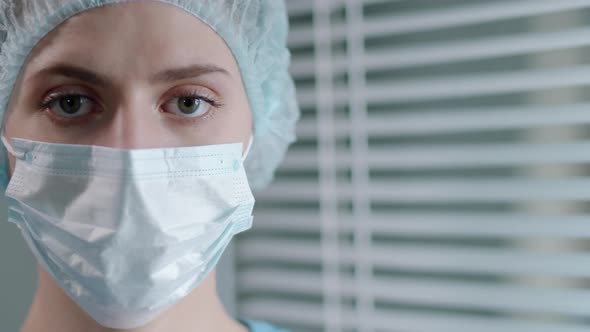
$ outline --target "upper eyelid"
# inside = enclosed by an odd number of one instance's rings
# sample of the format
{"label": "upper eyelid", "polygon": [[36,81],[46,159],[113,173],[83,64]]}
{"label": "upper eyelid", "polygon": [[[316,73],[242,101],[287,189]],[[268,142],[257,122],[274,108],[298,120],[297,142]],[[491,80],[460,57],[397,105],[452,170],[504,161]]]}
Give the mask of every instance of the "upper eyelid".
{"label": "upper eyelid", "polygon": [[215,102],[217,101],[211,99],[204,96],[199,96],[189,95],[183,96],[185,95],[180,95],[176,96],[172,96],[171,98],[167,98],[165,104],[172,103],[173,103],[173,101],[177,99],[189,97],[189,98],[198,99],[203,102],[205,102],[212,105],[217,103]]}
{"label": "upper eyelid", "polygon": [[176,87],[169,90],[164,95],[164,103],[167,103],[176,98],[185,97],[190,97],[197,98],[206,102],[214,106],[218,106],[222,105],[222,97],[215,91],[207,87],[199,85],[191,85],[187,86]]}
{"label": "upper eyelid", "polygon": [[66,96],[81,96],[94,101],[95,99],[94,94],[83,91],[83,89],[67,87],[60,90],[62,88],[57,88],[53,89],[46,93],[43,99],[45,101],[51,99],[55,99],[60,98]]}

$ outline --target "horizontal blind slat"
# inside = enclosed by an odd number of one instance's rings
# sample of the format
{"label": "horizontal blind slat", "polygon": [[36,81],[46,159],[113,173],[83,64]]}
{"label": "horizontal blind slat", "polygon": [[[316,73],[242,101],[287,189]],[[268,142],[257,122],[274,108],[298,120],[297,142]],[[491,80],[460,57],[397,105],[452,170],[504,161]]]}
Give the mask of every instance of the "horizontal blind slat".
{"label": "horizontal blind slat", "polygon": [[[398,309],[392,311],[377,310],[371,317],[378,331],[388,331],[405,330],[415,332],[454,332],[463,331],[496,332],[500,331],[505,332],[587,332],[587,326],[579,323],[566,322],[537,322],[516,318],[490,318],[466,315],[438,313],[429,311],[423,312],[417,310]],[[322,312],[320,307],[316,308],[316,312],[304,305],[294,305],[288,301],[268,300],[266,301],[253,301],[244,305],[244,312],[249,316],[275,319],[296,324],[303,322],[314,325],[322,326]],[[343,310],[343,327],[355,329],[357,320],[355,311],[349,310]]]}
{"label": "horizontal blind slat", "polygon": [[[590,155],[579,153],[590,149],[590,142],[583,141],[574,143],[546,144],[537,143],[499,144],[416,144],[406,147],[372,147],[366,160],[372,170],[400,170],[417,169],[426,170],[447,169],[456,167],[469,168],[484,168],[506,166],[516,167],[517,166],[549,164],[584,164],[590,162]],[[294,160],[289,166],[293,169],[312,169],[317,167],[317,155],[310,151],[293,151],[286,160]],[[338,169],[348,169],[352,163],[351,156],[343,149],[337,156]]]}
{"label": "horizontal blind slat", "polygon": [[[538,251],[526,251],[522,249],[498,249],[478,248],[470,246],[458,247],[425,244],[421,245],[405,245],[397,244],[386,247],[375,246],[369,255],[375,267],[388,268],[459,273],[467,273],[505,275],[519,275],[570,278],[586,278],[590,276],[590,257],[584,252],[562,252],[558,253]],[[348,252],[343,255],[345,260],[350,261],[355,257]]]}
{"label": "horizontal blind slat", "polygon": [[540,0],[530,0],[528,1],[504,1],[482,2],[473,5],[457,6],[447,9],[441,9],[411,13],[405,13],[401,15],[390,15],[386,17],[373,18],[365,20],[363,27],[364,36],[379,36],[391,34],[397,34],[447,28],[452,27],[471,24],[478,24],[514,18],[525,17],[561,11],[590,7],[590,3],[585,0],[564,0],[560,1]]}
{"label": "horizontal blind slat", "polygon": [[297,0],[295,1],[289,0],[285,2],[287,8],[287,12],[288,12],[290,16],[297,16],[305,14],[309,14],[311,15],[313,8],[313,0]]}
{"label": "horizontal blind slat", "polygon": [[[423,109],[416,113],[410,112],[402,109],[392,110],[391,114],[372,114],[365,125],[370,137],[391,137],[423,135],[511,129],[530,129],[543,126],[581,125],[590,123],[589,103],[578,103],[576,104],[503,107],[487,108],[475,107],[461,110],[453,109]],[[312,139],[317,135],[317,126],[314,119],[303,119],[296,133],[300,139]],[[350,122],[345,119],[337,119],[334,126],[337,137],[347,137],[350,130]]]}
{"label": "horizontal blind slat", "polygon": [[587,330],[587,324],[564,321],[552,321],[546,320],[541,322],[530,320],[516,316],[511,318],[495,317],[490,318],[473,315],[466,315],[450,313],[441,313],[430,311],[423,311],[403,309],[397,309],[395,310],[377,310],[373,316],[374,325],[379,332],[388,331],[392,331],[392,325],[395,329],[416,332],[461,332],[465,331],[494,332],[582,332]]}
{"label": "horizontal blind slat", "polygon": [[[367,193],[374,202],[405,202],[409,203],[428,202],[506,202],[553,201],[590,200],[590,178],[582,177],[563,179],[494,178],[481,177],[468,179],[459,177],[442,179],[436,178],[431,179],[423,177],[419,179],[387,180],[383,179],[373,180]],[[294,202],[303,201],[317,201],[319,193],[317,185],[314,180],[302,181],[294,181],[278,180],[274,186],[260,193],[259,197],[268,202],[284,201],[289,200]],[[353,190],[349,184],[339,184],[337,190],[340,199],[350,199]]]}
{"label": "horizontal blind slat", "polygon": [[[475,131],[513,129],[525,129],[543,126],[572,125],[590,124],[590,104],[586,103],[553,105],[520,106],[487,108],[475,107],[463,110],[451,109],[426,109],[416,113],[400,110],[398,114],[373,114],[368,122],[367,129],[372,137],[386,136],[393,137],[407,135],[421,135]],[[336,125],[337,130],[345,125]]]}
{"label": "horizontal blind slat", "polygon": [[[571,278],[590,278],[590,257],[584,252],[558,252],[526,251],[522,249],[489,248],[469,246],[450,246],[423,244],[391,244],[386,247],[382,245],[375,245],[365,253],[365,257],[374,267],[389,269],[408,269],[416,271],[511,275],[520,275]],[[240,247],[242,259],[246,262],[273,261],[313,264],[321,264],[320,249],[319,244],[293,240],[266,239],[264,244],[245,240]],[[343,246],[339,256],[343,264],[353,264],[358,258],[352,249]],[[270,246],[274,250],[267,250]]]}
{"label": "horizontal blind slat", "polygon": [[297,303],[288,299],[282,301],[272,300],[254,300],[243,303],[240,307],[241,312],[247,317],[256,317],[263,320],[276,321],[276,320],[297,325],[313,325],[319,327],[323,325],[323,309],[320,303],[316,304],[307,304]]}
{"label": "horizontal blind slat", "polygon": [[[486,310],[532,312],[541,312],[553,314],[576,315],[583,316],[587,315],[587,308],[585,304],[590,300],[590,291],[581,289],[568,289],[551,287],[535,287],[515,285],[501,285],[469,281],[458,281],[422,280],[415,278],[394,277],[385,279],[376,278],[366,285],[366,291],[372,294],[379,300],[410,303],[414,305],[432,305],[442,307],[454,307]],[[290,293],[311,295],[321,292],[321,278],[319,274],[279,271],[252,270],[244,272],[237,281],[242,288],[251,291],[273,291],[283,294]],[[340,280],[343,296],[355,297],[354,278],[344,277]]]}
{"label": "horizontal blind slat", "polygon": [[[290,68],[291,72],[295,78],[306,77],[313,77],[316,69],[313,57],[311,55],[306,57],[299,57],[294,59],[292,63]],[[346,69],[348,64],[346,58],[340,55],[333,55],[331,63],[332,68],[333,72],[338,73],[344,72]]]}
{"label": "horizontal blind slat", "polygon": [[[517,55],[535,52],[543,52],[590,45],[589,35],[590,29],[582,28],[570,31],[545,33],[525,34],[505,37],[483,38],[471,41],[426,43],[422,45],[410,47],[393,47],[383,50],[375,51],[367,50],[365,57],[365,68],[370,71],[404,68],[415,66],[438,64],[448,62],[464,61]],[[302,66],[302,71],[309,69]]]}
{"label": "horizontal blind slat", "polygon": [[368,163],[372,169],[383,169],[387,170],[404,169],[432,169],[456,167],[488,167],[533,165],[565,163],[569,164],[590,162],[590,154],[581,154],[580,151],[590,151],[590,142],[577,142],[575,143],[554,144],[516,143],[488,144],[416,144],[406,147],[388,147],[372,148],[368,158]]}
{"label": "horizontal blind slat", "polygon": [[[369,194],[375,202],[512,202],[590,200],[590,179],[585,177],[561,179],[507,178],[490,178],[480,177],[475,179],[459,178],[461,177],[444,179],[423,177],[416,180],[411,179],[405,180],[381,180],[372,182]],[[350,188],[344,186],[340,192],[350,196]]]}
{"label": "horizontal blind slat", "polygon": [[[442,211],[433,213],[421,211],[392,213],[374,212],[366,222],[374,234],[393,236],[415,236],[445,238],[495,238],[499,237],[510,239],[541,237],[552,240],[575,239],[584,240],[590,237],[590,215],[583,214],[575,215],[557,215],[549,216],[499,212],[495,213],[489,212],[485,213],[449,212]],[[320,228],[317,213],[312,211],[305,212],[299,211],[290,213],[287,209],[286,213],[278,212],[261,211],[256,217],[255,228],[264,231],[280,231],[319,232]],[[341,232],[353,232],[356,221],[349,216],[342,216],[341,223]]]}
{"label": "horizontal blind slat", "polygon": [[[433,78],[413,79],[402,81],[380,82],[373,82],[369,81],[365,92],[368,100],[372,103],[384,103],[422,101],[435,99],[469,97],[531,91],[554,88],[582,86],[590,84],[590,66],[580,66],[558,69],[542,69],[513,71],[502,73],[486,73],[457,76],[451,76],[443,78]],[[344,98],[344,92],[336,90],[336,95]],[[303,100],[311,99],[311,96],[306,96],[302,94]]]}

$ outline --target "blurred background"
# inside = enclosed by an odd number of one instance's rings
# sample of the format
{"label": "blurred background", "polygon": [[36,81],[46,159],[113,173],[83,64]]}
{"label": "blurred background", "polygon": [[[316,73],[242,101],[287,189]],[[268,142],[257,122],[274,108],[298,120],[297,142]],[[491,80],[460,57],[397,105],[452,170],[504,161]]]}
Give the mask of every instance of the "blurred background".
{"label": "blurred background", "polygon": [[[271,188],[257,194],[254,229],[238,236],[219,267],[220,291],[230,311],[237,316],[267,320],[297,332],[403,332],[586,332],[590,327],[590,50],[590,0],[404,0],[287,0],[291,27],[289,42],[293,57],[292,69],[303,113],[298,131],[299,141],[292,147]],[[14,226],[5,222],[0,223],[0,320],[4,331],[18,331],[34,292],[35,276],[33,260]]]}

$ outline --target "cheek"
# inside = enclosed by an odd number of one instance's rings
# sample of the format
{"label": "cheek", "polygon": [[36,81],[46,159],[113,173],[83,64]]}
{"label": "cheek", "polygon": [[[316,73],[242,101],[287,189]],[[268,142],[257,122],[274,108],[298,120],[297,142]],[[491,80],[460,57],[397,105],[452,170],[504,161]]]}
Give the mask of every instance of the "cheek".
{"label": "cheek", "polygon": [[226,143],[247,142],[252,132],[253,124],[253,116],[250,110],[246,95],[240,91],[239,87],[232,87],[232,90],[228,89],[223,100],[224,105],[201,127],[202,132],[206,133],[203,138],[212,144],[221,143]]}
{"label": "cheek", "polygon": [[251,121],[247,112],[246,111],[248,110],[232,108],[234,109],[225,108],[227,109],[218,110],[216,114],[200,128],[196,129],[201,131],[200,136],[202,140],[202,143],[209,144],[231,143],[242,142],[245,138],[250,136],[251,130]]}
{"label": "cheek", "polygon": [[41,113],[37,108],[37,104],[33,97],[34,95],[28,87],[19,88],[14,90],[8,105],[7,111],[3,118],[2,127],[3,131],[7,137],[33,138],[38,137],[43,128],[38,121],[39,116]]}
{"label": "cheek", "polygon": [[232,138],[236,141],[242,140],[248,137],[252,134],[252,114],[247,106],[232,111],[231,117],[225,121],[224,127],[228,135],[231,133]]}
{"label": "cheek", "polygon": [[249,102],[246,94],[244,90],[240,88],[240,93],[238,93],[237,104],[238,106],[234,115],[235,119],[234,124],[234,129],[243,135],[249,136],[252,134],[253,126],[253,113],[249,106]]}

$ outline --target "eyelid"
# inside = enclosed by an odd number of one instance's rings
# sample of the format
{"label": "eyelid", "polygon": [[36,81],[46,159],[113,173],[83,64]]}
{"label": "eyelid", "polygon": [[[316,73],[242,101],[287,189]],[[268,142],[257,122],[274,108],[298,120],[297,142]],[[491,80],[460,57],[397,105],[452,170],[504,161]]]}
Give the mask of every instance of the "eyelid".
{"label": "eyelid", "polygon": [[46,107],[46,105],[53,101],[57,100],[59,98],[66,96],[80,96],[86,98],[90,100],[94,103],[97,104],[96,98],[91,94],[84,90],[87,90],[69,86],[65,87],[61,87],[55,88],[46,93],[40,104],[42,107]]}
{"label": "eyelid", "polygon": [[191,97],[198,98],[205,101],[209,103],[214,107],[218,107],[222,106],[220,102],[220,98],[218,94],[214,92],[210,89],[202,86],[190,85],[192,86],[184,86],[171,89],[170,92],[166,93],[164,100],[166,104],[171,100],[175,98],[186,97]]}

